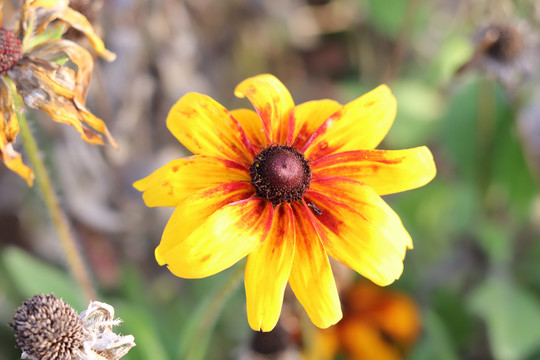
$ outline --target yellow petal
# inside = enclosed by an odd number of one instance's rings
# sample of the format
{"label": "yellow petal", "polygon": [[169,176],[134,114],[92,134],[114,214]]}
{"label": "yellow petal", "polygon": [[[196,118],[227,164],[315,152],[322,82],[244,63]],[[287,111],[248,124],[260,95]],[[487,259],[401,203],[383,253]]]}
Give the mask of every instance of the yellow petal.
{"label": "yellow petal", "polygon": [[269,74],[263,74],[245,80],[238,85],[235,90],[235,96],[242,98],[247,97],[255,108],[262,121],[267,137],[268,143],[276,143],[283,144],[292,142],[292,138],[294,126],[294,119],[290,116],[294,106],[294,102],[287,88],[275,77]]}
{"label": "yellow petal", "polygon": [[431,152],[426,146],[410,149],[393,151],[377,150],[363,150],[343,152],[323,157],[311,163],[313,178],[321,178],[339,176],[357,180],[371,187],[380,195],[390,194],[413,189],[425,185],[433,179],[436,173],[436,169]]}
{"label": "yellow petal", "polygon": [[255,150],[259,150],[267,146],[267,142],[266,137],[264,129],[261,118],[259,116],[255,111],[247,109],[239,109],[231,111],[231,115],[236,119],[244,130],[248,139],[252,144]]}
{"label": "yellow petal", "polygon": [[143,197],[146,205],[150,207],[161,206],[176,206],[187,196],[199,190],[215,186],[219,184],[231,182],[245,181],[249,183],[250,179],[249,173],[246,167],[233,161],[219,158],[199,155],[190,157],[173,160],[164,166],[158,169],[148,176],[134,183],[133,186],[138,190],[144,192]]}
{"label": "yellow petal", "polygon": [[271,331],[275,326],[280,316],[285,289],[289,278],[294,254],[295,239],[293,213],[289,204],[285,203],[276,207],[271,233],[262,245],[248,256],[245,274],[245,283],[248,321],[252,329],[256,331]]}
{"label": "yellow petal", "polygon": [[20,154],[14,150],[11,143],[5,144],[0,144],[0,155],[3,161],[7,168],[16,173],[26,181],[28,186],[30,187],[33,185],[34,175],[33,171],[22,162],[22,158]]}
{"label": "yellow petal", "polygon": [[202,155],[215,156],[232,160],[247,166],[251,165],[254,154],[243,130],[238,123],[225,108],[208,96],[196,93],[188,93],[179,100],[171,109],[167,118],[167,125],[172,134],[185,146],[196,155]]}
{"label": "yellow petal", "polygon": [[293,144],[298,149],[302,149],[306,143],[313,134],[323,123],[326,120],[337,111],[342,108],[342,105],[332,100],[325,99],[323,100],[318,100],[306,102],[295,107],[294,111],[295,127]]}
{"label": "yellow petal", "polygon": [[322,230],[324,247],[331,256],[381,286],[388,285],[400,276],[403,270],[403,261],[407,247],[412,248],[412,241],[397,215],[370,187],[356,181],[344,178],[334,177],[335,178],[314,179],[311,184],[311,188],[306,192],[305,199],[307,203],[313,203],[322,213],[315,217]]}
{"label": "yellow petal", "polygon": [[314,160],[334,153],[362,149],[374,149],[382,140],[390,129],[396,114],[396,100],[387,86],[382,85],[359,98],[347,104],[339,111],[326,120],[315,132],[313,136],[305,146],[303,150],[307,158]]}
{"label": "yellow petal", "polygon": [[[115,54],[105,48],[103,41],[100,38],[95,32],[92,25],[84,15],[69,7],[69,1],[61,0],[36,0],[31,3],[31,7],[36,9],[36,15],[37,21],[34,25],[36,28],[36,33],[38,34],[44,31],[50,22],[58,19],[63,21],[72,27],[83,33],[87,38],[98,55],[108,61],[112,61],[116,58]],[[46,10],[45,12],[37,8],[54,9],[54,11]]]}
{"label": "yellow petal", "polygon": [[311,320],[317,327],[326,328],[338,322],[342,317],[341,307],[339,297],[328,258],[313,223],[313,217],[305,207],[298,203],[292,203],[294,215],[296,234],[296,247],[289,282],[294,293],[306,311]]}
{"label": "yellow petal", "polygon": [[101,57],[108,61],[112,61],[115,60],[116,56],[114,53],[106,49],[102,40],[98,37],[89,21],[87,20],[85,16],[74,10],[68,7],[58,15],[58,18],[68,23],[69,25],[85,34],[88,39],[92,45],[97,54]]}
{"label": "yellow petal", "polygon": [[255,193],[253,188],[248,182],[232,182],[220,184],[209,188],[202,189],[184,198],[173,213],[166,226],[160,243],[155,252],[156,259],[160,265],[166,264],[167,253],[182,241],[188,237],[195,229],[199,227],[213,214],[218,210],[229,204],[250,198]]}
{"label": "yellow petal", "polygon": [[67,6],[70,2],[66,0],[32,0],[28,1],[28,0],[26,1],[30,2],[33,7],[53,8],[56,7]]}
{"label": "yellow petal", "polygon": [[19,131],[19,126],[12,97],[8,85],[3,78],[0,78],[0,155],[6,167],[13,171],[26,180],[28,186],[32,186],[34,177],[33,171],[23,163],[21,155],[13,149],[13,143],[15,142],[15,138]]}
{"label": "yellow petal", "polygon": [[[273,217],[273,208],[269,201],[259,198],[251,198],[226,205],[212,214],[198,227],[184,238],[181,228],[194,221],[193,218],[171,218],[164,232],[162,241],[177,244],[168,251],[162,252],[160,248],[156,249],[156,258],[160,264],[166,263],[170,271],[177,276],[185,278],[200,278],[209,276],[228,268],[260,246],[270,233]],[[194,213],[193,217],[198,221],[200,216]],[[180,234],[173,229],[179,229]]]}

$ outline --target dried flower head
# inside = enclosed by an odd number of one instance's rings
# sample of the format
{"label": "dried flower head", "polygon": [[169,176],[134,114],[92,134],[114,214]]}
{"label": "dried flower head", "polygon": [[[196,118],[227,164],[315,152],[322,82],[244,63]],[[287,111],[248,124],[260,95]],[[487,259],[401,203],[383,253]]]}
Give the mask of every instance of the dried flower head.
{"label": "dried flower head", "polygon": [[85,336],[85,332],[82,321],[74,309],[60,299],[56,298],[52,293],[47,295],[38,295],[25,301],[17,310],[12,323],[8,325],[13,328],[17,345],[23,352],[22,358],[46,360],[69,360],[77,354],[82,346]]}
{"label": "dried flower head", "polygon": [[0,156],[7,167],[21,176],[31,185],[33,180],[33,171],[22,163],[21,155],[14,150],[13,145],[19,130],[16,114],[16,92],[20,95],[25,105],[31,108],[42,110],[55,121],[71,125],[80,133],[83,140],[95,144],[103,144],[102,135],[106,137],[112,146],[117,146],[103,121],[91,113],[84,105],[95,61],[89,51],[74,42],[61,38],[65,31],[71,27],[84,34],[97,54],[107,60],[113,60],[116,56],[106,49],[102,41],[96,34],[90,22],[80,13],[70,8],[68,0],[25,0],[22,5],[18,20],[13,30],[2,26],[2,11],[0,7],[0,112],[3,116],[0,120]]}
{"label": "dried flower head", "polygon": [[115,334],[112,330],[113,326],[120,325],[121,319],[114,319],[114,308],[108,304],[96,301],[92,301],[86,310],[81,312],[80,316],[88,333],[83,345],[84,350],[80,360],[116,360],[122,358],[135,344],[133,335],[126,335],[126,336]]}
{"label": "dried flower head", "polygon": [[122,321],[114,318],[114,308],[107,304],[95,301],[91,302],[88,308],[79,315],[75,310],[66,303],[52,294],[44,295],[40,294],[24,302],[17,310],[12,323],[8,325],[13,328],[17,345],[23,352],[21,358],[35,360],[69,360],[75,358],[82,360],[118,360],[135,345],[133,335],[122,336],[114,333],[111,328]]}
{"label": "dried flower head", "polygon": [[519,57],[519,56],[524,49],[524,38],[517,29],[516,27],[505,24],[492,24],[483,31],[481,44],[485,53],[485,55],[495,61],[502,63],[510,63]]}

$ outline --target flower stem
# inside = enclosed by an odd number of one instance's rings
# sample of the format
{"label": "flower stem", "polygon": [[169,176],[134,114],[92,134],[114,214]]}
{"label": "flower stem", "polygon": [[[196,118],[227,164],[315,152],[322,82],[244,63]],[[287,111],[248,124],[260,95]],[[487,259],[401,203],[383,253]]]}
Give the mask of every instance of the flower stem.
{"label": "flower stem", "polygon": [[187,360],[200,360],[204,359],[210,337],[213,329],[225,304],[239,286],[243,277],[245,265],[237,264],[234,270],[208,300],[201,304],[189,321],[183,333],[183,338],[180,345],[180,358]]}
{"label": "flower stem", "polygon": [[16,112],[20,129],[20,133],[24,147],[34,171],[37,184],[42,194],[44,202],[49,213],[52,221],[57,231],[60,242],[64,250],[67,264],[84,297],[88,301],[97,299],[97,296],[84,263],[81,255],[78,250],[75,240],[70,230],[68,221],[65,214],[62,209],[50,178],[39,152],[37,144],[26,119],[22,102],[18,95],[14,95],[17,110]]}

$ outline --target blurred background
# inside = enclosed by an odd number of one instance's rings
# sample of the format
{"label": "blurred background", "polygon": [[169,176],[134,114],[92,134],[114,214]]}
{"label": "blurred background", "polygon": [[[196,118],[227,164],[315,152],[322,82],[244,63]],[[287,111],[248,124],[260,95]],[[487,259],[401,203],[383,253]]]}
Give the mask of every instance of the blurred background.
{"label": "blurred background", "polygon": [[[140,195],[130,184],[175,158],[190,155],[166,129],[165,121],[169,108],[186,92],[195,91],[209,95],[229,109],[250,106],[248,101],[234,98],[233,89],[244,78],[266,72],[276,75],[289,89],[296,103],[328,97],[345,104],[384,82],[388,84],[399,101],[396,122],[380,148],[401,149],[427,145],[434,154],[438,176],[425,187],[386,198],[413,237],[414,250],[407,252],[403,276],[388,288],[376,288],[334,263],[345,311],[344,321],[324,332],[311,327],[292,293],[287,292],[280,326],[270,334],[254,333],[247,323],[242,285],[227,303],[209,340],[207,359],[415,359],[474,359],[527,360],[540,359],[540,140],[540,4],[535,0],[230,0],[76,0],[71,5],[88,16],[102,35],[107,47],[118,55],[114,63],[97,62],[87,103],[89,109],[104,120],[121,147],[119,151],[82,142],[76,130],[54,123],[42,114],[32,113],[33,129],[102,300],[116,307],[116,315],[124,320],[120,332],[134,335],[137,344],[125,359],[177,360],[196,306],[211,295],[231,270],[202,280],[178,279],[156,263],[153,254],[172,209],[145,207]],[[87,307],[66,270],[63,253],[36,188],[28,188],[23,180],[0,165],[0,359],[18,359],[20,352],[7,325],[21,301],[38,293],[53,292],[80,311]]]}

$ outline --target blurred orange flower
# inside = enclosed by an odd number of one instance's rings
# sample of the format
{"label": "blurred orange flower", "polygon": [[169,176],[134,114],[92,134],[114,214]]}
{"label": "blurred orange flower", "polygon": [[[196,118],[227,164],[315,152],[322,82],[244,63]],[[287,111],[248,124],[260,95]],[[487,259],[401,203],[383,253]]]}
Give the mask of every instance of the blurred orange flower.
{"label": "blurred orange flower", "polygon": [[339,354],[345,354],[349,360],[395,360],[404,359],[407,352],[419,337],[421,326],[420,312],[414,300],[406,294],[400,292],[378,287],[368,282],[355,283],[349,290],[344,300],[344,316],[342,321],[329,329],[319,330],[313,340],[307,359],[312,360],[332,360]]}
{"label": "blurred orange flower", "polygon": [[[115,55],[106,49],[102,41],[95,33],[91,25],[85,17],[69,7],[69,0],[25,0],[20,11],[20,17],[12,31],[2,27],[2,11],[0,5],[0,112],[3,116],[0,120],[0,154],[7,167],[21,176],[31,185],[33,180],[33,171],[22,163],[21,155],[14,150],[13,145],[19,130],[13,93],[15,91],[21,96],[25,104],[31,108],[43,110],[55,121],[71,125],[80,132],[85,141],[95,144],[103,144],[101,134],[105,135],[113,146],[117,146],[103,121],[87,110],[84,104],[94,64],[92,55],[85,49],[73,42],[60,37],[71,26],[85,35],[98,55],[109,61],[114,60]],[[76,71],[64,65],[64,55],[77,67]]]}
{"label": "blurred orange flower", "polygon": [[330,255],[379,285],[388,285],[401,275],[406,248],[412,248],[412,241],[397,215],[379,196],[415,188],[428,183],[435,175],[435,165],[430,151],[425,147],[395,151],[373,150],[383,139],[393,122],[396,112],[396,100],[388,88],[383,85],[344,106],[330,100],[312,101],[296,106],[287,88],[273,75],[261,75],[245,80],[236,87],[235,95],[249,99],[257,111],[242,109],[230,112],[209,97],[195,93],[186,94],[172,108],[167,119],[167,127],[195,156],[174,160],[133,185],[143,193],[147,206],[172,206],[177,207],[165,228],[160,244],[155,251],[157,261],[181,278],[199,278],[209,276],[228,268],[248,255],[245,276],[248,322],[254,330],[270,331],[278,322],[285,289],[288,282],[315,325],[324,328],[337,323],[342,317],[340,302],[328,257]]}

